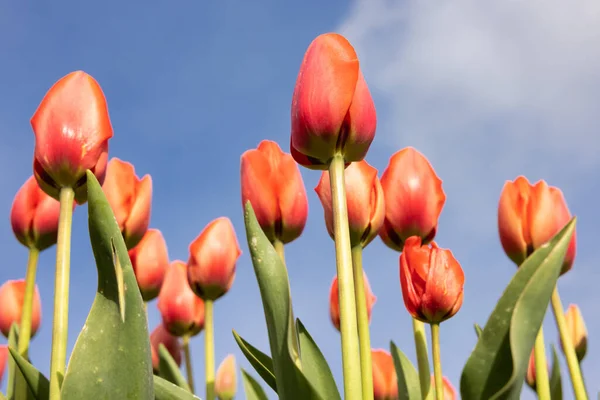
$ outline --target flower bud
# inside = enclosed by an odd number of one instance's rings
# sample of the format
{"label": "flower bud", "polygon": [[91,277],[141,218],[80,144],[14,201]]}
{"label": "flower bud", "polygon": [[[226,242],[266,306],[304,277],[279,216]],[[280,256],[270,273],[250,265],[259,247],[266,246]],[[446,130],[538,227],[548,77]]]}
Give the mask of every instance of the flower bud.
{"label": "flower bud", "polygon": [[40,251],[44,250],[54,245],[57,241],[58,225],[60,210],[60,203],[42,191],[33,175],[21,186],[14,199],[11,211],[11,223],[14,234],[20,243],[29,248],[34,248]]}
{"label": "flower bud", "polygon": [[[352,246],[362,245],[364,249],[378,234],[383,222],[385,212],[384,197],[381,185],[377,175],[377,170],[363,160],[353,163],[345,169],[345,182],[350,238]],[[329,171],[323,171],[321,178],[315,190],[323,206],[326,226],[330,236],[334,239],[332,204]]]}
{"label": "flower bud", "polygon": [[[531,389],[535,391],[537,387],[536,382],[536,374],[535,353],[535,349],[533,349],[530,355],[527,372],[526,373],[526,378],[525,380],[527,384]],[[550,366],[548,365],[547,367],[550,375]]]}
{"label": "flower bud", "polygon": [[169,258],[166,243],[161,232],[156,229],[148,229],[142,239],[133,249],[129,250],[129,255],[132,265],[143,300],[147,302],[158,296],[164,281],[165,274],[169,266]]}
{"label": "flower bud", "polygon": [[393,359],[390,353],[382,349],[372,349],[372,365],[374,400],[399,400],[398,394],[397,377],[394,364]]}
{"label": "flower bud", "polygon": [[[443,379],[443,400],[456,400],[457,398],[457,394],[456,390],[451,383],[448,378],[444,376]],[[431,375],[431,386],[434,399],[436,399],[435,388],[435,379],[434,375]]]}
{"label": "flower bud", "polygon": [[[4,336],[8,338],[12,324],[20,325],[24,300],[26,283],[25,280],[9,280],[0,287],[0,330]],[[32,306],[31,327],[31,338],[33,338],[40,327],[41,319],[41,302],[38,289],[36,284],[35,288]]]}
{"label": "flower bud", "polygon": [[402,251],[405,241],[412,236],[419,236],[424,244],[434,239],[437,230],[438,220],[444,205],[446,197],[442,187],[442,182],[425,156],[412,147],[407,147],[394,154],[390,159],[389,165],[382,174],[381,183],[385,199],[385,215],[383,226],[380,231],[380,236],[385,244],[394,250]]}
{"label": "flower bud", "polygon": [[113,135],[112,129],[105,97],[98,83],[89,75],[82,71],[75,71],[58,80],[47,92],[31,120],[31,124],[35,135],[34,174],[41,188],[52,197],[58,200],[61,187],[70,187],[74,189],[76,203],[83,204],[87,199],[86,170],[91,170],[100,182],[103,183],[108,155],[108,141]]}
{"label": "flower bud", "polygon": [[450,250],[438,248],[437,244],[433,242],[427,246],[422,246],[420,237],[414,236],[407,239],[400,260],[400,278],[403,297],[406,308],[411,316],[423,322],[437,324],[455,315],[463,304],[464,272]]}
{"label": "flower bud", "polygon": [[[339,294],[338,279],[336,274],[333,280],[330,289],[330,317],[333,325],[339,332],[340,328]],[[377,298],[372,291],[366,274],[363,269],[363,278],[365,294],[367,306],[367,312],[370,323],[370,321],[373,307],[376,302]]]}
{"label": "flower bud", "polygon": [[191,244],[189,248],[190,255],[188,263],[188,281],[194,293],[206,300],[215,300],[227,293],[231,287],[235,277],[236,262],[241,253],[233,226],[228,218],[220,217],[211,222]]}
{"label": "flower bud", "polygon": [[8,360],[9,355],[8,346],[6,345],[0,345],[0,385],[2,384],[4,372],[6,368]]}
{"label": "flower bud", "polygon": [[360,68],[357,54],[348,40],[339,34],[329,33],[318,36],[310,45],[305,54],[297,79],[292,101],[291,121],[292,125],[291,142],[291,154],[299,164],[312,169],[327,169],[331,158],[340,151],[346,162],[360,161],[365,157],[374,137],[376,128],[376,113],[374,104]]}
{"label": "flower bud", "polygon": [[587,331],[585,323],[580,310],[578,306],[574,304],[570,304],[565,314],[565,317],[569,333],[579,362],[583,360],[587,351]]}
{"label": "flower bud", "polygon": [[[552,239],[572,218],[563,195],[560,189],[550,186],[543,180],[538,181],[535,185],[531,185],[526,177],[520,176],[513,181],[507,181],[504,186],[500,197],[498,209],[498,223],[500,239],[504,250],[512,261],[519,265],[537,249]],[[576,251],[576,233],[574,232],[568,247],[561,273],[562,275],[572,268]]]}
{"label": "flower bud", "polygon": [[284,153],[276,142],[265,140],[259,144],[258,148],[246,151],[241,158],[241,179],[242,201],[244,208],[247,201],[251,203],[261,228],[272,243],[277,240],[287,244],[300,236],[306,224],[308,209],[308,201],[303,181],[298,166],[290,154]]}
{"label": "flower bud", "polygon": [[203,300],[195,295],[188,284],[186,268],[186,264],[183,261],[177,260],[172,262],[167,270],[159,296],[157,305],[162,317],[163,324],[169,333],[176,336],[182,336],[186,335],[195,336],[204,328],[204,304]]}
{"label": "flower bud", "polygon": [[163,324],[158,324],[150,336],[151,352],[153,369],[157,374],[159,370],[159,345],[163,344],[177,365],[180,366],[182,359],[182,347],[180,339],[167,331]]}
{"label": "flower bud", "polygon": [[233,354],[229,354],[222,362],[218,368],[215,381],[215,394],[219,400],[233,400],[236,394],[237,384],[237,375],[235,358]]}
{"label": "flower bud", "polygon": [[128,249],[135,247],[143,237],[147,230],[149,225],[151,213],[152,187],[152,180],[149,174],[140,179],[136,176],[134,166],[117,158],[112,158],[108,164],[105,181],[102,188],[112,209]]}

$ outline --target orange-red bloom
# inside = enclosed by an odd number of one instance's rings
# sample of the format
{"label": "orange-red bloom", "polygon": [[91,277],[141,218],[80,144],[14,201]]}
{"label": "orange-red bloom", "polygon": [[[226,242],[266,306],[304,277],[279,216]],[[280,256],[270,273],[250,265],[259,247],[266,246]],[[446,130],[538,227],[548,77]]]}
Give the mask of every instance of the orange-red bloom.
{"label": "orange-red bloom", "polygon": [[[535,185],[531,185],[526,177],[520,176],[513,181],[506,181],[500,197],[498,209],[498,223],[500,239],[505,252],[513,262],[519,265],[534,251],[552,239],[571,219],[571,215],[562,193],[558,188],[550,186],[543,180],[538,181]],[[561,274],[571,269],[574,261],[576,250],[576,235],[574,231],[568,247]]]}
{"label": "orange-red bloom", "polygon": [[186,265],[183,261],[177,260],[172,262],[167,270],[159,296],[157,305],[162,317],[163,324],[168,331],[173,335],[180,336],[188,335],[193,336],[199,333],[204,327],[204,304],[203,300],[195,295],[191,289],[187,280]]}
{"label": "orange-red bloom", "polygon": [[182,347],[180,339],[167,331],[163,324],[158,324],[150,336],[151,351],[153,370],[158,373],[159,369],[159,345],[163,344],[171,356],[178,366],[181,365],[182,357]]}
{"label": "orange-red bloom", "polygon": [[413,317],[426,323],[439,323],[453,316],[462,307],[463,299],[464,272],[450,250],[438,248],[437,244],[433,242],[428,246],[422,246],[420,237],[414,236],[407,239],[400,260],[400,277],[403,297],[406,308]]}
{"label": "orange-red bloom", "polygon": [[[446,400],[456,400],[457,398],[457,392],[455,388],[453,386],[448,378],[444,376],[443,379],[443,399]],[[432,375],[431,378],[431,386],[432,390],[434,393],[434,399],[435,397],[435,382],[434,375]]]}
{"label": "orange-red bloom", "polygon": [[231,221],[225,217],[220,217],[209,223],[196,239],[189,246],[190,256],[188,262],[188,281],[195,294],[207,300],[215,300],[227,293],[231,287],[235,277],[236,263],[241,253],[235,232]]}
{"label": "orange-red bloom", "polygon": [[94,78],[82,71],[76,71],[65,76],[55,83],[46,94],[30,121],[35,135],[34,174],[42,189],[51,196],[58,199],[61,187],[72,187],[75,191],[75,199],[80,205],[87,200],[86,177],[86,170],[91,170],[102,184],[108,158],[108,141],[113,135],[112,129],[105,97],[100,86]]}
{"label": "orange-red bloom", "polygon": [[[578,306],[574,304],[570,304],[565,314],[568,329],[579,363],[583,360],[587,351],[587,335],[588,337],[586,326],[580,310]],[[562,346],[562,340],[561,342],[561,348]]]}
{"label": "orange-red bloom", "polygon": [[[345,169],[345,177],[348,217],[351,242],[353,246],[360,244],[364,247],[370,243],[377,235],[383,223],[385,211],[384,197],[381,184],[377,176],[377,170],[371,166],[364,160],[352,164]],[[334,239],[332,203],[329,172],[324,171],[315,190],[323,206],[326,226],[330,236]]]}
{"label": "orange-red bloom", "polygon": [[372,363],[374,400],[398,400],[398,394],[397,377],[394,365],[393,359],[390,353],[382,349],[372,349]]}
{"label": "orange-red bloom", "polygon": [[437,230],[438,220],[446,199],[442,186],[442,182],[427,159],[422,154],[412,147],[407,147],[394,154],[390,159],[389,165],[382,174],[381,181],[385,199],[385,217],[383,225],[380,231],[380,235],[385,244],[394,250],[402,251],[405,241],[412,236],[419,236],[425,244],[434,239]]}
{"label": "orange-red bloom", "polygon": [[157,297],[161,289],[164,280],[165,274],[169,266],[169,261],[168,252],[165,240],[161,232],[156,229],[148,229],[141,241],[133,249],[129,250],[129,255],[137,281],[139,287],[144,301],[149,301]]}
{"label": "orange-red bloom", "polygon": [[[528,386],[535,391],[537,386],[536,366],[535,361],[535,350],[534,348],[531,352],[529,360],[528,367],[526,374],[526,379],[525,379]],[[550,366],[548,365],[547,367],[549,372],[550,370]]]}
{"label": "orange-red bloom", "polygon": [[6,368],[8,360],[8,346],[6,345],[0,345],[0,386],[2,383],[3,377],[5,368]]}
{"label": "orange-red bloom", "polygon": [[[0,330],[4,336],[8,338],[11,327],[13,323],[19,325],[21,321],[26,284],[25,280],[11,280],[4,283],[0,288]],[[38,289],[36,284],[32,306],[31,329],[31,337],[33,338],[39,328],[41,321],[41,302]]]}
{"label": "orange-red bloom", "polygon": [[35,248],[41,251],[57,243],[58,224],[60,209],[60,203],[42,191],[33,175],[21,186],[14,199],[11,211],[11,223],[14,234],[20,243],[29,248]]}
{"label": "orange-red bloom", "polygon": [[298,166],[290,154],[284,153],[276,142],[265,140],[259,144],[258,148],[246,151],[241,157],[241,180],[242,202],[243,208],[248,200],[251,203],[261,228],[271,242],[278,240],[284,243],[289,243],[300,236],[306,224],[308,209],[308,202],[305,188]]}
{"label": "orange-red bloom", "polygon": [[229,354],[222,362],[219,366],[216,374],[215,385],[215,394],[219,400],[232,400],[235,398],[237,386],[237,375],[235,358],[233,354]]}
{"label": "orange-red bloom", "polygon": [[301,65],[293,95],[291,117],[292,124],[291,143],[291,154],[298,163],[312,169],[327,169],[331,159],[336,153],[341,152],[346,162],[360,161],[365,157],[375,134],[376,126],[376,113],[374,104],[359,65],[358,57],[354,49],[347,39],[338,34],[330,33],[318,36],[308,47]]}
{"label": "orange-red bloom", "polygon": [[[340,328],[340,321],[339,298],[339,292],[338,279],[336,274],[333,280],[330,289],[330,302],[329,300],[330,317],[333,325],[339,332]],[[365,292],[367,307],[367,311],[369,320],[370,322],[373,307],[376,302],[377,298],[372,291],[366,274],[363,269],[363,277]]]}
{"label": "orange-red bloom", "polygon": [[139,179],[135,173],[134,166],[115,157],[110,160],[108,164],[105,180],[103,186],[103,190],[112,209],[128,249],[135,247],[143,237],[148,228],[151,214],[152,186],[152,180],[149,174]]}

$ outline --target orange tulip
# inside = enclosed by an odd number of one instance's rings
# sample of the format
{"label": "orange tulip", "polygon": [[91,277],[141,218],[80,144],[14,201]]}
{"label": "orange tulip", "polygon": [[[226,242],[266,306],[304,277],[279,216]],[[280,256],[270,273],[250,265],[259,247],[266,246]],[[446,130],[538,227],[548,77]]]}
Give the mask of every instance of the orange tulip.
{"label": "orange tulip", "polygon": [[[4,336],[8,338],[11,327],[13,323],[19,325],[21,320],[26,284],[25,280],[9,280],[0,287],[0,330]],[[41,319],[41,302],[38,289],[36,284],[33,298],[31,322],[31,337],[32,339],[40,327]]]}
{"label": "orange tulip", "polygon": [[163,324],[158,324],[150,336],[151,351],[153,370],[158,373],[159,369],[159,345],[163,344],[171,356],[178,366],[181,365],[182,357],[182,346],[179,338],[169,333],[165,328]]}
{"label": "orange tulip", "polygon": [[241,179],[242,201],[244,207],[247,201],[251,203],[261,228],[272,243],[277,240],[287,244],[300,236],[306,224],[308,209],[308,201],[302,177],[297,165],[291,155],[283,152],[277,143],[265,140],[259,144],[258,149],[248,150],[241,156]]}
{"label": "orange tulip", "polygon": [[4,371],[7,365],[9,352],[8,350],[8,346],[6,345],[0,345],[0,386],[2,383],[4,372]]}
{"label": "orange tulip", "polygon": [[385,217],[380,236],[386,245],[395,250],[402,251],[405,241],[412,236],[420,236],[424,244],[434,239],[437,230],[438,220],[444,205],[446,197],[442,187],[442,182],[427,159],[422,154],[412,147],[407,147],[394,154],[391,158],[388,166],[383,173],[381,181],[385,199]]}
{"label": "orange tulip", "polygon": [[[513,181],[507,181],[504,186],[500,197],[498,209],[498,223],[500,239],[504,250],[512,261],[519,265],[534,251],[552,239],[572,218],[562,193],[558,188],[550,186],[543,180],[538,181],[535,185],[531,185],[526,177],[520,176]],[[574,231],[568,247],[561,274],[571,269],[574,261],[576,250],[576,235]]]}
{"label": "orange tulip", "polygon": [[428,246],[422,246],[421,237],[413,236],[406,240],[405,246],[400,258],[400,278],[403,297],[406,309],[415,318],[426,323],[439,323],[455,315],[463,304],[464,272],[450,250],[438,248],[437,244],[433,242]]}
{"label": "orange tulip", "polygon": [[152,187],[152,180],[149,174],[140,179],[136,176],[134,166],[127,162],[122,161],[115,157],[110,160],[108,164],[106,176],[103,186],[103,190],[112,209],[127,246],[130,249],[136,246],[145,234],[149,225],[151,213]]}
{"label": "orange tulip", "polygon": [[[377,170],[363,160],[352,164],[345,169],[345,178],[348,215],[351,242],[353,246],[360,244],[364,247],[370,243],[377,235],[383,223],[385,211],[384,197],[381,185],[377,175]],[[323,171],[321,178],[315,190],[323,206],[326,226],[330,236],[334,239],[332,203],[329,172]]]}
{"label": "orange tulip", "polygon": [[[339,332],[340,328],[339,294],[338,279],[336,274],[333,280],[330,289],[330,297],[329,301],[330,309],[330,317],[333,325]],[[366,300],[367,304],[367,313],[370,322],[373,307],[376,302],[377,298],[372,291],[366,274],[363,269],[363,279],[364,283]]]}
{"label": "orange tulip", "polygon": [[237,379],[236,364],[234,355],[230,353],[222,362],[219,366],[216,374],[215,385],[215,394],[219,400],[232,400],[235,398],[237,387]]}
{"label": "orange tulip", "polygon": [[143,299],[147,302],[157,297],[162,287],[165,275],[169,265],[169,258],[166,243],[161,232],[156,229],[148,229],[146,233],[138,245],[129,251],[129,255]]}
{"label": "orange tulip", "polygon": [[346,162],[360,161],[365,157],[375,134],[376,126],[376,113],[374,104],[360,68],[357,54],[348,40],[339,34],[329,33],[318,36],[310,45],[305,54],[299,73],[293,95],[291,118],[292,123],[291,142],[290,146],[292,155],[299,164],[312,169],[327,169],[331,159],[336,153],[341,152]]}
{"label": "orange tulip", "polygon": [[108,141],[113,135],[112,129],[105,97],[97,81],[83,71],[76,71],[65,76],[55,83],[46,94],[30,121],[35,135],[34,174],[41,188],[48,194],[56,199],[59,198],[60,187],[72,187],[75,191],[75,199],[81,205],[87,201],[86,170],[91,170],[102,184],[108,158]]}
{"label": "orange tulip", "polygon": [[[570,304],[565,314],[567,325],[574,348],[579,362],[583,360],[587,351],[587,331],[585,323],[580,310],[578,306],[574,304]],[[562,341],[561,346],[562,348]]]}
{"label": "orange tulip", "polygon": [[34,248],[41,251],[52,246],[57,243],[58,224],[60,209],[60,203],[42,191],[34,177],[32,176],[21,186],[14,199],[11,211],[11,223],[14,234],[20,243],[29,248]]}
{"label": "orange tulip", "polygon": [[225,217],[220,217],[211,222],[189,246],[190,257],[188,263],[188,281],[195,294],[206,300],[215,300],[227,293],[231,287],[235,277],[236,263],[241,253],[235,232],[230,220]]}
{"label": "orange tulip", "polygon": [[[457,398],[457,394],[456,390],[451,383],[448,378],[444,376],[443,379],[443,400],[456,400]],[[434,395],[434,399],[436,398],[435,391],[435,382],[434,375],[432,375],[431,378],[431,385],[432,391]]]}
{"label": "orange tulip", "polygon": [[203,300],[195,295],[188,284],[186,273],[186,265],[183,261],[177,260],[172,262],[167,270],[161,290],[158,299],[158,308],[162,317],[163,324],[168,332],[176,336],[182,336],[187,335],[194,336],[201,332],[204,326],[204,304]]}
{"label": "orange tulip", "polygon": [[393,359],[390,353],[382,349],[372,349],[372,356],[373,382],[374,400],[398,400],[399,398],[398,394],[397,377],[394,365]]}

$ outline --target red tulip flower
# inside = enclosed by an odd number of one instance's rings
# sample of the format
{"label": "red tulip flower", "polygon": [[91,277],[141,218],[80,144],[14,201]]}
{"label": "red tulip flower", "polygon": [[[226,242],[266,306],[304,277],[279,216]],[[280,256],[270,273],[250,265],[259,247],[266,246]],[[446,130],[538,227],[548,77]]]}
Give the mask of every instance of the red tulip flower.
{"label": "red tulip flower", "polygon": [[[339,298],[339,294],[338,279],[336,274],[333,280],[330,289],[330,297],[329,301],[330,309],[330,317],[333,325],[339,332],[340,328],[340,321]],[[370,322],[373,307],[376,302],[377,298],[372,291],[366,274],[363,269],[363,280],[364,284],[365,294],[367,305],[367,314]]]}
{"label": "red tulip flower", "polygon": [[156,229],[148,229],[142,239],[133,249],[129,250],[129,255],[136,278],[144,301],[150,301],[158,296],[162,286],[166,272],[169,266],[169,258],[166,243],[161,232]]}
{"label": "red tulip flower", "polygon": [[374,394],[374,400],[399,400],[398,392],[397,377],[394,364],[393,359],[390,353],[382,349],[373,349],[372,352],[373,386]]}
{"label": "red tulip flower", "polygon": [[163,324],[159,324],[153,331],[150,336],[151,351],[153,370],[157,372],[159,371],[159,345],[163,344],[177,365],[180,366],[182,359],[182,348],[181,341],[178,337],[171,334],[167,331]]}
{"label": "red tulip flower", "polygon": [[[26,284],[25,280],[11,280],[4,283],[0,288],[0,330],[4,336],[8,338],[12,324],[20,325],[22,313]],[[31,328],[31,338],[33,338],[40,327],[41,319],[41,302],[38,289],[36,284],[32,305]]]}
{"label": "red tulip flower", "polygon": [[8,346],[6,345],[0,345],[0,386],[2,383],[3,377],[7,364],[9,355]]}

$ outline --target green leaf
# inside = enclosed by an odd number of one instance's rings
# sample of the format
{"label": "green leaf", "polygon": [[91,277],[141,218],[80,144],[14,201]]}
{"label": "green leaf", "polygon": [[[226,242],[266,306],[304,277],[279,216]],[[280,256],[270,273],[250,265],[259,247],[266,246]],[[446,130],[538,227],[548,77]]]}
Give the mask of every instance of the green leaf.
{"label": "green leaf", "polygon": [[562,388],[561,376],[560,363],[556,349],[554,345],[552,345],[552,367],[550,379],[551,400],[562,400],[563,395]]}
{"label": "green leaf", "polygon": [[335,380],[328,364],[324,356],[304,326],[298,318],[296,322],[299,339],[300,351],[302,363],[302,371],[304,375],[309,382],[322,399],[335,400],[341,400],[340,394],[336,385]]}
{"label": "green leaf", "polygon": [[168,381],[160,377],[155,375],[153,378],[154,388],[155,394],[153,398],[156,400],[200,400],[200,398]]}
{"label": "green leaf", "polygon": [[142,299],[123,238],[109,204],[95,176],[88,169],[87,176],[89,228],[90,237],[98,273],[98,286],[96,296],[85,324],[75,344],[64,379],[61,391],[62,400],[97,399],[154,399],[153,376],[149,338],[146,316]]}
{"label": "green leaf", "polygon": [[17,367],[23,375],[31,392],[31,395],[38,400],[47,400],[49,397],[49,382],[47,378],[15,350],[9,347],[9,351],[12,359]]}
{"label": "green leaf", "polygon": [[476,323],[475,322],[474,327],[475,331],[477,336],[477,338],[481,337],[482,329],[480,325]]}
{"label": "green leaf", "polygon": [[[13,358],[9,358],[8,363],[8,372],[7,393],[7,397],[12,400],[15,395],[15,389],[16,375],[17,371],[15,362]],[[8,348],[18,349],[19,326],[14,322],[9,330],[8,343]]]}
{"label": "green leaf", "polygon": [[463,370],[461,380],[461,396],[463,400],[498,399],[519,399],[531,351],[548,306],[553,291],[560,273],[567,248],[575,227],[575,218],[546,245],[537,250],[520,266],[498,302]]}
{"label": "green leaf", "polygon": [[191,390],[179,367],[168,351],[165,346],[161,343],[159,346],[159,375],[166,380],[190,392]]}
{"label": "green leaf", "polygon": [[242,368],[241,370],[244,387],[244,389],[246,396],[246,400],[269,400],[259,383]]}
{"label": "green leaf", "polygon": [[398,393],[398,399],[415,400],[421,400],[421,392],[418,372],[405,354],[397,347],[393,341],[391,341],[390,346],[391,354],[393,358],[397,377]]}
{"label": "green leaf", "polygon": [[233,330],[233,336],[242,352],[255,370],[268,385],[277,393],[276,382],[275,376],[273,370],[273,362],[271,358],[256,348],[239,336],[235,330]]}

